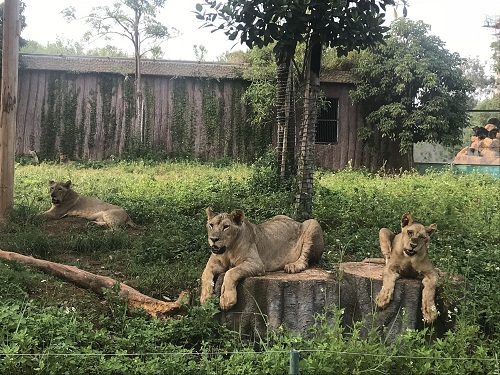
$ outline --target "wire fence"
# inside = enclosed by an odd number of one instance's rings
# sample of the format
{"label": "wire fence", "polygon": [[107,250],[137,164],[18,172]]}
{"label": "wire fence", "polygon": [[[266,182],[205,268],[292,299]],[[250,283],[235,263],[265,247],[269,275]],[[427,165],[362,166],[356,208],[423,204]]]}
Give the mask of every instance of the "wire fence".
{"label": "wire fence", "polygon": [[376,358],[381,356],[387,360],[394,359],[405,359],[409,361],[423,360],[436,361],[477,361],[482,363],[489,362],[496,362],[500,365],[500,361],[499,357],[491,358],[465,357],[444,357],[422,356],[396,355],[368,353],[349,351],[317,350],[311,349],[305,349],[297,350],[293,349],[291,350],[275,350],[239,352],[226,351],[196,352],[156,352],[134,353],[41,353],[37,354],[33,353],[0,353],[0,357],[6,358],[19,356],[28,357],[111,357],[141,357],[152,356],[156,357],[167,356],[175,357],[184,356],[188,356],[199,357],[200,355],[209,356],[214,356],[218,355],[227,356],[234,354],[251,356],[269,354],[276,354],[289,355],[289,364],[288,375],[300,375],[300,354],[323,353],[350,356],[359,356]]}
{"label": "wire fence", "polygon": [[235,354],[242,355],[286,354],[295,355],[294,353],[319,353],[343,355],[351,355],[367,357],[379,357],[399,359],[420,360],[464,360],[492,362],[500,361],[499,358],[460,357],[444,357],[422,356],[398,355],[368,353],[348,351],[321,350],[309,349],[301,349],[299,350],[293,349],[291,350],[280,350],[250,351],[246,352],[242,351],[237,351],[233,352],[229,351],[193,352],[153,352],[131,353],[4,353],[0,352],[0,357],[18,356],[33,357],[41,356],[48,357],[76,357],[80,356],[97,357],[131,357],[154,356],[187,356],[191,355],[196,357],[202,355],[213,356],[218,355],[222,355],[226,356]]}

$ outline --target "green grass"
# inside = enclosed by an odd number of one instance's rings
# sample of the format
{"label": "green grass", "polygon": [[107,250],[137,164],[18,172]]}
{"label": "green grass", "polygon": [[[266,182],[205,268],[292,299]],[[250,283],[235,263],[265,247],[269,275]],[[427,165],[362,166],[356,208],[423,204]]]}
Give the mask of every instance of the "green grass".
{"label": "green grass", "polygon": [[[433,236],[430,256],[434,264],[444,271],[465,276],[468,281],[464,299],[457,314],[457,326],[442,339],[430,343],[425,332],[409,332],[389,347],[380,341],[376,332],[366,340],[356,337],[356,328],[351,337],[342,337],[340,325],[318,323],[315,334],[305,338],[282,332],[252,346],[217,323],[212,316],[218,311],[215,304],[197,307],[199,279],[209,255],[205,229],[205,207],[210,206],[218,212],[241,207],[252,222],[261,222],[277,214],[292,215],[294,196],[288,184],[280,184],[274,176],[272,163],[264,159],[252,167],[235,163],[205,164],[191,161],[173,162],[134,161],[28,165],[16,165],[14,206],[9,221],[0,228],[0,248],[71,265],[125,282],[144,293],[160,299],[175,299],[182,290],[190,289],[196,299],[187,316],[167,321],[152,319],[139,312],[126,312],[122,300],[111,292],[104,301],[65,282],[11,262],[0,262],[0,352],[12,354],[0,360],[0,373],[91,373],[262,374],[279,374],[287,372],[288,350],[301,349],[301,373],[393,373],[398,368],[409,374],[499,373],[498,348],[500,344],[500,203],[500,180],[484,175],[460,175],[447,171],[422,175],[408,173],[396,176],[374,175],[356,169],[337,172],[317,171],[313,213],[325,232],[326,250],[321,266],[332,269],[341,261],[358,261],[367,256],[379,256],[378,231],[382,225],[398,231],[401,215],[407,211],[423,224],[438,223],[438,232]],[[72,180],[74,190],[123,206],[141,229],[110,231],[94,226],[56,228],[62,223],[54,222],[49,227],[34,215],[49,208],[48,180]],[[415,357],[475,357],[466,363],[417,360],[412,368],[403,357],[408,355]],[[185,353],[169,356],[124,356],[119,353],[167,353]],[[333,354],[360,351],[366,356]],[[78,354],[74,356],[50,356],[55,353]],[[308,351],[322,348],[323,354]]]}

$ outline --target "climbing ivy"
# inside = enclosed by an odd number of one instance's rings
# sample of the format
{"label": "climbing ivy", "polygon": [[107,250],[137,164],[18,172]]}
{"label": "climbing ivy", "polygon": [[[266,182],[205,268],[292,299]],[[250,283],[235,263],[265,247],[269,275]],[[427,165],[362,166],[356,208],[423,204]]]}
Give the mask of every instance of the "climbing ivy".
{"label": "climbing ivy", "polygon": [[90,128],[87,143],[87,144],[90,150],[91,149],[95,146],[95,137],[97,129],[97,103],[96,92],[93,90],[90,91],[90,96],[88,100],[88,103],[90,107],[90,116],[89,120],[90,124]]}
{"label": "climbing ivy", "polygon": [[125,101],[124,105],[125,117],[125,144],[128,149],[133,150],[136,146],[136,144],[140,144],[134,136],[132,127],[135,114],[134,88],[133,80],[127,78],[123,80],[123,92]]}
{"label": "climbing ivy", "polygon": [[151,132],[154,127],[155,115],[156,106],[154,93],[149,81],[145,81],[144,90],[143,90],[145,98],[144,102],[145,104],[145,110],[144,133],[144,139],[143,146],[148,147],[146,148],[151,148]]}
{"label": "climbing ivy", "polygon": [[98,82],[102,101],[102,118],[101,118],[104,134],[104,148],[105,152],[113,149],[115,140],[114,137],[116,129],[116,114],[115,110],[112,106],[112,99],[116,89],[116,83],[114,77],[109,74],[100,74]]}
{"label": "climbing ivy", "polygon": [[223,121],[224,102],[217,92],[217,82],[213,80],[204,80],[202,88],[202,116],[205,136],[208,144],[209,144],[217,150],[221,149],[221,137],[219,137],[220,128]]}
{"label": "climbing ivy", "polygon": [[[141,145],[138,130],[133,128],[135,112],[134,87],[133,80],[109,73],[85,73],[97,78],[95,87],[85,88],[81,83],[93,82],[90,76],[81,79],[80,73],[67,73],[53,72],[46,75],[47,84],[46,95],[42,103],[39,158],[55,160],[58,152],[66,154],[72,159],[84,158],[90,155],[103,155],[107,158],[115,149],[122,130],[125,134],[125,143],[121,149],[128,157],[149,155],[157,153],[173,156],[193,156],[196,137],[201,128],[201,156],[211,157],[228,157],[250,162],[260,156],[271,141],[271,133],[266,127],[250,126],[246,117],[247,110],[246,103],[241,101],[247,85],[236,81],[229,85],[215,79],[205,78],[188,79],[184,78],[171,78],[170,105],[171,111],[164,114],[165,122],[169,128],[165,133],[172,139],[152,139],[152,135],[156,130],[158,119],[156,115],[158,105],[163,107],[165,103],[159,102],[151,80],[145,80],[143,92],[145,107],[144,135],[146,141]],[[122,117],[117,118],[117,105],[124,111]],[[201,103],[196,101],[197,95],[201,95]],[[172,145],[168,151],[166,145]],[[80,103],[82,97],[85,102]]]}
{"label": "climbing ivy", "polygon": [[173,83],[172,104],[173,102],[172,135],[173,155],[182,155],[189,154],[191,150],[186,150],[185,144],[186,140],[185,139],[187,127],[186,115],[188,100],[186,82],[184,79],[174,79]]}
{"label": "climbing ivy", "polygon": [[42,159],[54,160],[56,156],[56,141],[58,133],[59,124],[61,123],[61,98],[60,94],[61,90],[61,78],[58,78],[58,75],[54,73],[50,73],[48,78],[47,97],[46,105],[42,105],[41,122],[40,157]]}
{"label": "climbing ivy", "polygon": [[76,117],[78,101],[78,95],[80,90],[75,88],[74,79],[77,78],[73,75],[68,75],[68,79],[64,80],[61,85],[61,91],[60,95],[63,96],[64,104],[62,110],[62,126],[63,124],[62,134],[60,140],[60,148],[62,153],[68,155],[71,159],[75,156],[77,137],[77,130]]}

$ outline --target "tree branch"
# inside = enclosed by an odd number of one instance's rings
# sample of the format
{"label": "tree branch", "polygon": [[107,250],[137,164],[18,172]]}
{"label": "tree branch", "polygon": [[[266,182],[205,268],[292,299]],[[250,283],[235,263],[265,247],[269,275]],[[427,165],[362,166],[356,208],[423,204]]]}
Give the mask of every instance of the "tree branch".
{"label": "tree branch", "polygon": [[48,261],[34,258],[30,256],[26,256],[18,253],[0,250],[0,259],[9,260],[28,265],[45,273],[55,276],[85,289],[89,289],[101,296],[103,295],[103,288],[110,289],[118,283],[120,288],[119,295],[126,299],[128,308],[144,308],[152,317],[168,317],[182,313],[190,299],[190,295],[189,291],[183,291],[175,302],[165,302],[145,295],[123,283],[117,281],[109,277],[94,274],[80,269],[76,267]]}

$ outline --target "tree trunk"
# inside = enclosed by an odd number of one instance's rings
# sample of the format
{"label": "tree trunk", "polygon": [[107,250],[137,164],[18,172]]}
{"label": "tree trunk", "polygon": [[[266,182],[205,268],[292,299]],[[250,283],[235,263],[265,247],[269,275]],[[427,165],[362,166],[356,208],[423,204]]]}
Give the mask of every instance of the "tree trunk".
{"label": "tree trunk", "polygon": [[311,49],[306,55],[306,71],[303,119],[299,136],[298,164],[297,175],[297,188],[295,206],[295,217],[298,219],[306,219],[312,217],[312,201],[314,192],[313,179],[314,170],[315,130],[317,119],[317,99],[319,91],[319,78],[321,58],[321,44],[318,42],[314,42],[315,38],[311,37]]}
{"label": "tree trunk", "polygon": [[135,101],[136,106],[135,110],[136,118],[136,125],[135,129],[139,131],[140,145],[141,149],[146,143],[146,134],[144,124],[144,100],[142,90],[141,60],[141,45],[140,34],[138,28],[140,21],[140,17],[141,17],[136,9],[135,20],[134,32],[135,74]]}
{"label": "tree trunk", "polygon": [[294,95],[293,88],[291,62],[295,50],[294,46],[292,51],[282,51],[277,56],[277,84],[276,88],[277,122],[277,149],[278,169],[280,177],[288,177],[292,175],[294,169],[295,159],[295,125],[293,108],[291,99]]}
{"label": "tree trunk", "polygon": [[390,139],[386,136],[382,136],[379,130],[376,130],[375,149],[376,150],[372,156],[371,172],[376,173],[380,171],[387,173],[398,173],[402,171],[407,171],[413,169],[413,150],[404,154],[400,154],[400,142],[398,139],[394,140]]}
{"label": "tree trunk", "polygon": [[129,308],[144,308],[152,317],[166,317],[176,315],[182,313],[186,305],[189,303],[190,295],[188,291],[183,291],[175,302],[167,302],[155,299],[141,293],[125,284],[108,277],[94,274],[81,270],[76,267],[52,262],[38,259],[13,252],[0,250],[0,259],[11,260],[30,266],[51,275],[55,276],[72,283],[82,288],[89,289],[99,295],[103,295],[102,288],[111,289],[114,285],[118,283],[120,288],[119,295],[126,299]]}
{"label": "tree trunk", "polygon": [[286,154],[287,169],[284,177],[289,177],[296,174],[296,126],[296,118],[295,97],[296,99],[293,69],[289,68],[289,76],[287,84],[287,99],[285,103],[286,115]]}
{"label": "tree trunk", "polygon": [[[362,322],[361,334],[365,334],[370,329],[380,329],[381,334],[387,342],[391,342],[400,334],[404,334],[407,329],[424,329],[421,312],[422,284],[421,280],[404,278],[397,280],[393,300],[385,310],[378,310],[374,301],[382,286],[383,264],[350,262],[340,264],[339,271],[334,273],[318,268],[310,268],[296,274],[289,274],[282,272],[273,272],[257,277],[249,277],[241,281],[237,287],[237,304],[229,310],[221,312],[219,319],[233,329],[250,338],[263,337],[283,325],[295,333],[307,335],[309,330],[314,324],[316,315],[325,315],[327,320],[332,319],[331,308],[335,307],[343,309],[341,324],[347,333],[351,331],[355,322]],[[461,291],[464,287],[463,278],[455,276],[447,286],[448,295],[454,295],[455,300],[444,299],[442,286],[437,289],[436,300],[440,315],[433,324],[435,336],[441,336],[454,325],[454,319],[449,314],[461,298]],[[223,280],[223,274],[216,280],[215,293],[219,296]]]}
{"label": "tree trunk", "polygon": [[143,147],[146,143],[145,137],[144,120],[144,102],[142,92],[141,65],[140,67],[141,61],[140,56],[136,56],[136,74],[135,83],[136,119],[136,129],[138,129],[140,138],[140,146]]}

